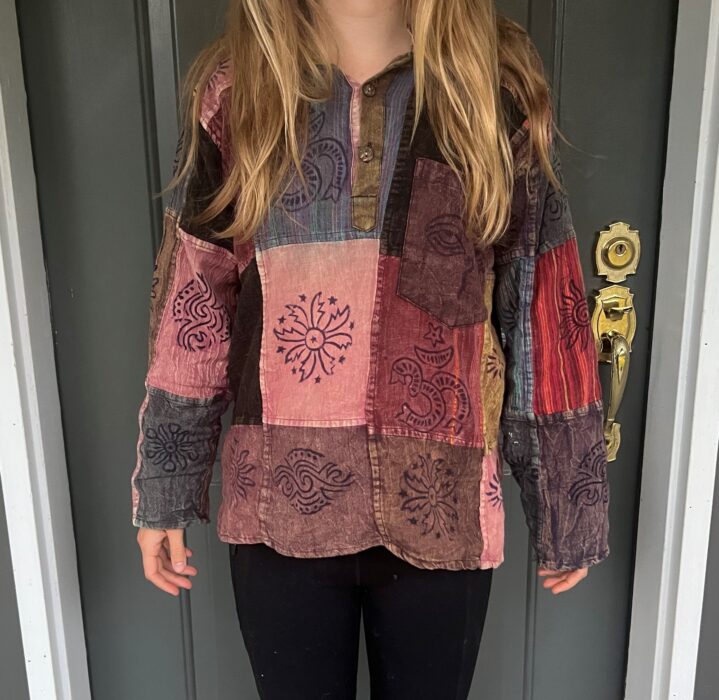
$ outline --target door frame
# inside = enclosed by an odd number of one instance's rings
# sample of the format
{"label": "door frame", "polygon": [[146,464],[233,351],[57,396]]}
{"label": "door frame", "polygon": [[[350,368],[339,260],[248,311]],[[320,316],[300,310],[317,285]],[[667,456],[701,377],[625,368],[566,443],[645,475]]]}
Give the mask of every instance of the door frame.
{"label": "door frame", "polygon": [[[662,214],[647,415],[640,496],[637,549],[625,698],[632,700],[654,700],[693,696],[719,435],[719,373],[712,361],[719,344],[719,179],[719,0],[679,0],[679,9]],[[14,0],[1,0],[0,5],[0,45],[4,47],[0,70],[0,345],[14,362],[0,365],[0,386],[6,399],[0,403],[0,469],[30,696],[65,700],[90,700],[90,690],[69,490],[65,458],[49,302]]]}
{"label": "door frame", "polygon": [[703,602],[719,434],[719,365],[715,362],[719,346],[719,66],[719,0],[680,0],[678,16],[659,247],[658,269],[643,458],[626,691],[627,700],[659,700],[693,697]]}
{"label": "door frame", "polygon": [[45,268],[17,20],[14,0],[0,0],[0,227],[0,348],[3,358],[13,358],[0,364],[0,472],[29,694],[31,698],[62,700],[91,700],[70,497],[63,438],[48,289]]}

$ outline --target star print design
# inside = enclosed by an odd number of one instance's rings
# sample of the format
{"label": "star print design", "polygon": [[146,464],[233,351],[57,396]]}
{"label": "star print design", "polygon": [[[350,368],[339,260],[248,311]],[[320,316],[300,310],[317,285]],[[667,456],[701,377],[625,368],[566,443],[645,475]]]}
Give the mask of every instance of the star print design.
{"label": "star print design", "polygon": [[287,312],[279,317],[273,332],[280,344],[276,347],[276,353],[284,355],[285,364],[291,365],[291,371],[293,375],[299,374],[300,383],[312,378],[314,384],[320,384],[324,375],[328,376],[333,374],[337,363],[344,364],[347,356],[342,352],[352,345],[352,335],[348,332],[354,329],[354,323],[350,318],[350,305],[338,306],[336,297],[332,294],[324,300],[319,290],[308,304],[306,294],[302,293],[298,295],[299,303],[284,304]]}

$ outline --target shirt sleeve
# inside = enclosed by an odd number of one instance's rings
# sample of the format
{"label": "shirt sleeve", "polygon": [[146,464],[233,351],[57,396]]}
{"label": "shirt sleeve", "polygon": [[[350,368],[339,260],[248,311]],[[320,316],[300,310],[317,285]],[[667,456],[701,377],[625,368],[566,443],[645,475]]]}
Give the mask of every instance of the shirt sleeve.
{"label": "shirt sleeve", "polygon": [[231,333],[239,281],[237,262],[230,239],[211,239],[210,234],[228,223],[228,209],[207,224],[197,225],[191,221],[191,215],[199,210],[221,183],[222,171],[221,152],[216,139],[201,124],[197,161],[173,193],[171,204],[165,209],[163,237],[155,262],[150,295],[149,347],[144,399],[139,410],[139,432],[135,468],[131,476],[132,521],[135,526],[164,529],[185,527],[194,522],[209,522],[209,486],[221,431],[221,418],[232,400],[227,369]]}
{"label": "shirt sleeve", "polygon": [[[510,224],[506,236],[495,247],[494,319],[506,357],[506,384],[501,416],[503,456],[521,490],[521,501],[539,566],[557,570],[571,570],[597,564],[608,556],[608,507],[607,454],[603,431],[603,402],[598,370],[598,357],[590,325],[590,317],[574,226],[566,194],[555,189],[535,156],[529,157],[529,135],[526,121],[512,139],[517,167]],[[553,167],[561,182],[560,162],[555,138],[550,145]]]}

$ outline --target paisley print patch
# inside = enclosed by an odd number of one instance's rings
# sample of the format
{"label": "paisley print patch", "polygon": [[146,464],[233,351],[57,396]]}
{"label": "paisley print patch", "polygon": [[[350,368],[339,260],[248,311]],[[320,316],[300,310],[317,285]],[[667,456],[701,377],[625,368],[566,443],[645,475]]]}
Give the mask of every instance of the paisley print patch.
{"label": "paisley print patch", "polygon": [[230,340],[230,321],[228,312],[224,304],[218,300],[203,274],[198,272],[196,277],[185,285],[178,293],[173,302],[172,312],[173,318],[180,326],[177,336],[178,345],[188,351],[206,350],[216,344]]}
{"label": "paisley print patch", "polygon": [[243,449],[238,451],[233,450],[233,454],[228,467],[228,475],[230,482],[233,505],[240,500],[247,500],[248,490],[257,484],[251,475],[259,466],[249,461],[249,450]]}
{"label": "paisley print patch", "polygon": [[339,494],[347,490],[354,481],[354,476],[350,471],[327,459],[325,455],[315,450],[304,448],[294,448],[287,455],[284,462],[278,465],[275,470],[274,481],[296,510],[303,515],[313,514],[323,509]]}
{"label": "paisley print patch", "polygon": [[608,488],[606,476],[607,465],[605,447],[603,441],[597,441],[579,464],[576,477],[569,491],[569,500],[573,503],[585,506],[593,506],[599,503],[608,503]]}

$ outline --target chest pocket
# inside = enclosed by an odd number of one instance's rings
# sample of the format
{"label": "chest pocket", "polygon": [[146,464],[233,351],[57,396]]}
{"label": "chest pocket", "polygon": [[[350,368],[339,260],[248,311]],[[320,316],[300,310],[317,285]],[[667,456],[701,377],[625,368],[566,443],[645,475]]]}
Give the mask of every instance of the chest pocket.
{"label": "chest pocket", "polygon": [[484,301],[485,267],[484,256],[475,252],[474,244],[467,237],[465,220],[463,216],[464,196],[458,177],[446,163],[420,156],[415,163],[406,228],[401,256],[397,292],[399,296],[419,307],[449,327],[468,325],[486,321],[487,311]]}

